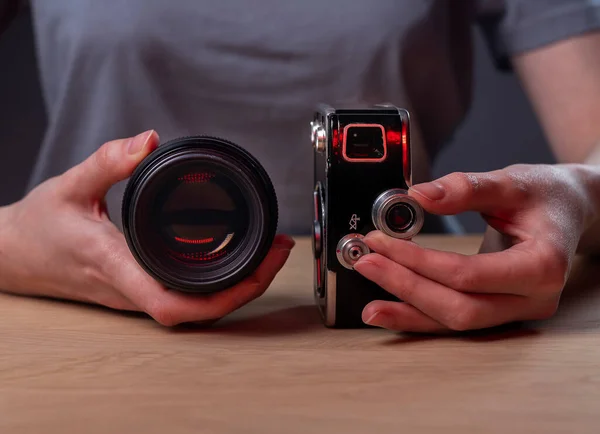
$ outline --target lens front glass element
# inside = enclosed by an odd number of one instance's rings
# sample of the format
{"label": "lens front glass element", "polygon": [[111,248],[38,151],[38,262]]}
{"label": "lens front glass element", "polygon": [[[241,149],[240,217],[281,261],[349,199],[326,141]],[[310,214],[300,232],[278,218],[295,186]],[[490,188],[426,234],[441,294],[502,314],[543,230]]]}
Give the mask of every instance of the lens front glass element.
{"label": "lens front glass element", "polygon": [[168,169],[153,179],[141,201],[143,205],[138,209],[148,209],[150,219],[144,219],[149,226],[145,234],[151,234],[148,240],[154,257],[169,261],[184,267],[203,267],[222,262],[232,253],[244,238],[248,230],[249,209],[241,190],[228,173],[213,166],[209,167],[196,164],[185,163]]}
{"label": "lens front glass element", "polygon": [[409,205],[405,203],[398,203],[391,206],[386,214],[385,219],[387,225],[392,231],[397,232],[401,232],[405,231],[413,224],[414,218],[415,213],[413,208]]}

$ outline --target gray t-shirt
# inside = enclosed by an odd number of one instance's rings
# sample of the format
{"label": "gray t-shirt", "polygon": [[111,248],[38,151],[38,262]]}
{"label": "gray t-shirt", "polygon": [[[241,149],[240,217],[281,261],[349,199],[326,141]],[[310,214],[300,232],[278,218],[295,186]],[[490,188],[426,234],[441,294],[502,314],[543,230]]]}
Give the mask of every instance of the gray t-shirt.
{"label": "gray t-shirt", "polygon": [[[309,232],[312,219],[312,149],[308,139],[308,123],[315,103],[356,103],[391,102],[412,111],[415,182],[428,179],[430,161],[465,115],[471,100],[471,41],[474,24],[481,24],[498,65],[506,67],[508,56],[600,27],[600,0],[303,0],[293,1],[267,0],[251,2],[246,0],[100,0],[31,0],[42,82],[49,124],[32,176],[30,188],[82,161],[106,141],[136,134],[150,128],[156,129],[163,141],[185,135],[206,134],[221,136],[244,146],[260,160],[273,179],[281,208],[280,231],[295,234]],[[108,200],[110,215],[118,225],[123,182],[111,190]],[[439,230],[432,221],[425,230]]]}

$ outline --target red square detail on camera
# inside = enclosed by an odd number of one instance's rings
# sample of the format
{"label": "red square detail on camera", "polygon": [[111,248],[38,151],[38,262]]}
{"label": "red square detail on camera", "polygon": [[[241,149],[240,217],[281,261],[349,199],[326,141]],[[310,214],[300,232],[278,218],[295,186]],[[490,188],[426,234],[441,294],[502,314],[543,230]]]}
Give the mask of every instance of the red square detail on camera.
{"label": "red square detail on camera", "polygon": [[387,157],[387,139],[384,127],[380,124],[354,123],[345,126],[343,132],[342,156],[344,160],[348,162],[375,163],[383,162]]}

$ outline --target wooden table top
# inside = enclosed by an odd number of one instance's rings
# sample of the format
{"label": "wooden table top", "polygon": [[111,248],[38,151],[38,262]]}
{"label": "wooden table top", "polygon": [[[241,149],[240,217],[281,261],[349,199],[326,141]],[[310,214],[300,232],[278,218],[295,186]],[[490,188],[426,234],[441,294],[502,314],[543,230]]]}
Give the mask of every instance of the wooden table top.
{"label": "wooden table top", "polygon": [[[312,266],[309,240],[301,238],[285,268],[264,296],[210,328],[163,328],[148,318],[72,303],[0,295],[0,433],[275,433],[282,434],[333,433],[412,433],[431,432],[458,433],[600,433],[600,331],[600,277],[593,277],[593,264],[576,268],[558,314],[552,320],[451,337],[431,337],[402,335],[378,329],[334,330],[322,327],[312,296]],[[476,253],[480,237],[461,238],[420,236],[418,243],[465,253]]]}

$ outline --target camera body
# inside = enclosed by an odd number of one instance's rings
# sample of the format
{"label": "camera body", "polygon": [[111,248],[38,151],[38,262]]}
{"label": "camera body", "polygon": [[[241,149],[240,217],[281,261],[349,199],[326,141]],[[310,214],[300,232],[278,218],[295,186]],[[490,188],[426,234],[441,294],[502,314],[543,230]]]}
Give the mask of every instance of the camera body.
{"label": "camera body", "polygon": [[314,216],[312,241],[314,258],[314,296],[325,326],[339,328],[354,328],[366,326],[361,318],[363,308],[373,300],[400,301],[395,297],[354,270],[352,265],[370,250],[361,239],[370,231],[379,230],[394,238],[411,239],[421,230],[423,223],[423,210],[407,191],[412,183],[409,114],[407,110],[386,104],[360,107],[333,107],[323,104],[314,111],[311,123],[311,140],[314,150]]}

